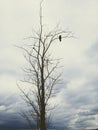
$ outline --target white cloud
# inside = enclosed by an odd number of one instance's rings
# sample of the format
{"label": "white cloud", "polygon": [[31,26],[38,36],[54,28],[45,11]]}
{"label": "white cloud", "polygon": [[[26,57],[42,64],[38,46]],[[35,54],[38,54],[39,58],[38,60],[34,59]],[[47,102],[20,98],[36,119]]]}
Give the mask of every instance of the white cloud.
{"label": "white cloud", "polygon": [[[63,29],[69,28],[73,32],[77,39],[69,39],[63,40],[60,44],[58,40],[53,46],[52,52],[54,56],[62,58],[63,57],[62,63],[60,63],[64,65],[64,77],[67,82],[67,88],[65,84],[66,89],[63,89],[56,99],[58,103],[62,101],[64,102],[60,105],[66,109],[58,109],[63,112],[59,114],[57,118],[61,118],[65,116],[65,119],[67,123],[70,119],[70,123],[75,127],[78,127],[77,123],[81,123],[82,119],[78,120],[81,116],[76,114],[81,110],[83,113],[85,106],[90,111],[92,107],[97,100],[96,91],[97,87],[95,82],[98,78],[98,66],[97,57],[98,59],[97,51],[97,47],[98,35],[98,7],[97,9],[98,4],[97,0],[68,0],[50,0],[46,1],[44,0],[43,7],[43,18],[45,21],[45,25],[51,29],[55,24],[60,23]],[[16,80],[22,77],[21,66],[25,64],[22,54],[21,50],[19,50],[13,46],[14,44],[18,45],[22,45],[24,37],[31,35],[33,25],[34,27],[38,27],[39,6],[39,0],[34,1],[32,0],[0,0],[0,55],[0,87],[1,85],[0,93],[17,93],[18,91],[16,84]],[[91,128],[90,123],[97,125],[98,118],[96,114],[95,120],[91,120],[88,124]],[[0,110],[6,109],[2,105]],[[25,41],[26,44],[29,41]],[[55,103],[54,99],[52,103]],[[71,117],[70,110],[72,114]],[[70,116],[68,118],[66,116]],[[75,125],[76,122],[76,126]]]}
{"label": "white cloud", "polygon": [[0,105],[0,112],[3,111],[7,110],[6,109],[6,107],[2,105],[1,107]]}
{"label": "white cloud", "polygon": [[11,94],[19,92],[19,90],[16,84],[16,80],[17,80],[14,76],[10,76],[10,73],[8,76],[7,74],[5,75],[0,76],[0,84],[1,88],[0,93],[5,93],[6,95],[10,93]]}

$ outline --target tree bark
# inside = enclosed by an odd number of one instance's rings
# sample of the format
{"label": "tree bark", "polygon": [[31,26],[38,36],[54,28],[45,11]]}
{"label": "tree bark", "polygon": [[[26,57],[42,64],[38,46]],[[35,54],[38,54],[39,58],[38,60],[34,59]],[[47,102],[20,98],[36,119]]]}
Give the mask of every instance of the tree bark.
{"label": "tree bark", "polygon": [[42,56],[42,62],[41,75],[41,84],[42,82],[41,88],[42,92],[41,93],[41,112],[40,125],[41,130],[46,130],[46,122],[45,115],[46,117],[45,113],[46,115],[45,110],[45,92],[44,79],[44,56]]}

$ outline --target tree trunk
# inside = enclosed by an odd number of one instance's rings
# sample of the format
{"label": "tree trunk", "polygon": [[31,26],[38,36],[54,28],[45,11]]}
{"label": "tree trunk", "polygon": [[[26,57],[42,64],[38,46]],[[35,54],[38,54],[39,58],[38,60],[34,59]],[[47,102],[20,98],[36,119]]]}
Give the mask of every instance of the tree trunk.
{"label": "tree trunk", "polygon": [[41,112],[40,121],[40,130],[46,130],[46,126],[45,113],[45,104],[44,91],[44,86],[42,86],[43,90],[42,88],[42,93],[41,106],[41,110],[40,114]]}
{"label": "tree trunk", "polygon": [[45,117],[45,109],[44,105],[42,105],[41,116],[41,123],[40,130],[46,130],[46,126]]}
{"label": "tree trunk", "polygon": [[40,125],[40,130],[46,130],[46,124],[45,113],[46,115],[45,110],[45,90],[44,86],[45,88],[44,83],[44,61],[42,57],[42,63],[41,76],[41,84],[42,82],[41,91],[42,89],[41,94],[41,112]]}

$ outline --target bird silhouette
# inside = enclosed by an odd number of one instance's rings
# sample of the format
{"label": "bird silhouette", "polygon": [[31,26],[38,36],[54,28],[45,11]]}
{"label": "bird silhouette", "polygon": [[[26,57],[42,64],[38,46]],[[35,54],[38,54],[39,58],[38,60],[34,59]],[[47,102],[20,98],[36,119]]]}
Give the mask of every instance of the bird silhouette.
{"label": "bird silhouette", "polygon": [[62,38],[61,34],[60,36],[59,34],[59,40],[61,43]]}

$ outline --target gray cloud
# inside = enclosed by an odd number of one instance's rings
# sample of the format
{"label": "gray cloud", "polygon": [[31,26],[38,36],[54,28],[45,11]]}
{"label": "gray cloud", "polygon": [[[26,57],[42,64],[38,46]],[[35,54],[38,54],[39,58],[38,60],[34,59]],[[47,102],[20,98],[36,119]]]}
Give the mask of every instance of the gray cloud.
{"label": "gray cloud", "polygon": [[0,129],[6,130],[11,129],[11,130],[13,129],[17,130],[15,129],[26,128],[27,126],[27,124],[23,118],[18,114],[19,112],[20,106],[22,105],[22,101],[19,100],[19,98],[17,98],[18,96],[15,97],[15,95],[10,95],[12,96],[6,95],[2,95],[1,93],[0,97],[1,101],[0,102]]}
{"label": "gray cloud", "polygon": [[98,57],[98,52],[97,54],[98,50],[98,42],[94,42],[96,43],[92,44],[86,53],[89,59],[89,62],[92,64],[98,65],[98,59],[97,61]]}
{"label": "gray cloud", "polygon": [[[83,74],[84,73],[84,82],[80,82],[79,86],[76,86],[76,88],[72,88],[71,83],[73,80],[78,78],[81,81],[82,76],[80,75],[78,76],[76,73],[75,76],[73,72],[73,76],[72,74],[71,79],[69,75],[69,80],[65,89],[63,89],[62,95],[62,99],[60,107],[62,107],[61,111],[61,115],[58,117],[63,117],[64,121],[64,124],[68,126],[72,127],[72,129],[78,129],[93,128],[97,128],[98,126],[96,122],[97,122],[98,110],[98,102],[97,104],[98,98],[97,94],[98,84],[98,80],[97,75],[91,78],[88,76],[89,77],[85,77],[85,71],[80,74]],[[81,72],[81,70],[79,71]],[[69,74],[71,74],[70,72]]]}
{"label": "gray cloud", "polygon": [[[63,25],[63,28],[70,27],[71,30],[76,33],[78,39],[70,39],[63,41],[61,45],[57,44],[54,47],[53,53],[58,57],[62,57],[64,58],[63,62],[64,66],[64,75],[65,83],[62,87],[61,92],[57,96],[54,102],[59,102],[59,107],[56,108],[55,113],[53,118],[55,127],[62,126],[69,130],[72,129],[80,129],[98,127],[97,123],[98,121],[98,96],[97,95],[98,87],[98,42],[95,42],[98,36],[98,16],[97,14],[98,10],[97,6],[98,2],[95,0],[80,0],[71,1],[73,0],[50,0],[44,2],[43,6],[45,25],[48,24],[51,29],[56,23],[56,22],[61,21],[61,25]],[[17,128],[17,123],[21,128],[24,122],[21,117],[17,113],[17,109],[23,108],[23,104],[22,104],[20,99],[15,94],[19,92],[16,88],[16,78],[20,79],[22,75],[21,70],[20,72],[19,68],[26,63],[25,62],[22,56],[22,53],[17,49],[13,47],[12,48],[13,44],[21,45],[22,40],[21,39],[31,34],[32,30],[32,23],[36,28],[38,21],[38,12],[39,0],[34,1],[30,0],[29,1],[25,0],[11,0],[7,1],[0,1],[0,44],[1,42],[0,49],[0,85],[1,89],[0,98],[1,99],[0,104],[0,129],[8,128],[13,129]],[[15,92],[11,97],[13,91]]]}

